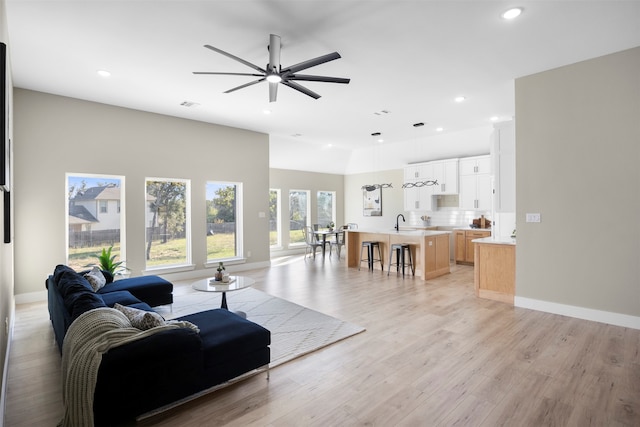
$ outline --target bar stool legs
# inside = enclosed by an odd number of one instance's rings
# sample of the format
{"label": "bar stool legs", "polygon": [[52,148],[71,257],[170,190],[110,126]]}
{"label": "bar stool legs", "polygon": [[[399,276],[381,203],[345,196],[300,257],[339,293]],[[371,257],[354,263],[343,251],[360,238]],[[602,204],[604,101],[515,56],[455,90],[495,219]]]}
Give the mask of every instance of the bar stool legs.
{"label": "bar stool legs", "polygon": [[[374,270],[374,262],[379,261],[381,266],[381,270],[384,271],[383,265],[380,246],[379,242],[371,241],[363,241],[362,243],[360,257],[360,264],[357,270],[360,270],[361,264],[363,261],[367,261],[369,270],[372,271]],[[367,253],[367,257],[363,259],[363,252],[366,248]],[[375,258],[374,248],[377,248],[378,258]]]}
{"label": "bar stool legs", "polygon": [[[389,252],[388,275],[389,275],[391,269],[394,264],[398,275],[401,265],[402,267],[402,275],[404,279],[405,273],[405,266],[407,265],[410,267],[412,273],[415,277],[415,267],[413,263],[410,245],[403,243],[398,244],[392,244]],[[395,252],[396,256],[396,263],[392,263],[392,259]],[[408,254],[409,257],[405,257],[405,250]],[[408,258],[408,264],[406,262],[407,258]]]}

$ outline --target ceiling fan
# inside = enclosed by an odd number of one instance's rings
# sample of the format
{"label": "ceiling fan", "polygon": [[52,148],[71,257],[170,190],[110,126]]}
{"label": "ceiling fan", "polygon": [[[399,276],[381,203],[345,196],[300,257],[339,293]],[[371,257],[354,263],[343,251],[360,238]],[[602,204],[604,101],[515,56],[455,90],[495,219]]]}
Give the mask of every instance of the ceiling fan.
{"label": "ceiling fan", "polygon": [[348,84],[351,80],[346,78],[319,76],[300,74],[295,73],[328,62],[341,58],[341,56],[336,52],[328,54],[293,65],[283,68],[280,63],[281,39],[278,35],[270,34],[268,50],[269,52],[269,62],[265,69],[258,66],[222,50],[209,45],[204,45],[204,47],[226,56],[239,62],[255,70],[260,73],[205,72],[193,72],[193,74],[230,75],[260,77],[259,79],[233,88],[226,91],[223,93],[230,93],[243,88],[262,82],[266,80],[269,84],[269,102],[275,102],[277,98],[277,91],[279,83],[296,90],[315,99],[320,98],[320,95],[300,85],[295,81],[310,81]]}

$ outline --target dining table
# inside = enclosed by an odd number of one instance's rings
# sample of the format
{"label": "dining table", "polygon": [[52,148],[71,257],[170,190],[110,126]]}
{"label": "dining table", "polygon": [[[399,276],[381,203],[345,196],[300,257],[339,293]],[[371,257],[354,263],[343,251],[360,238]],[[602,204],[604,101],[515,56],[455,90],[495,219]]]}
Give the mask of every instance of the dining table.
{"label": "dining table", "polygon": [[341,228],[336,228],[332,229],[314,230],[313,232],[317,240],[322,241],[322,256],[324,260],[325,255],[326,245],[328,241],[326,236],[335,236],[336,241],[338,241],[338,237],[340,233],[345,231]]}

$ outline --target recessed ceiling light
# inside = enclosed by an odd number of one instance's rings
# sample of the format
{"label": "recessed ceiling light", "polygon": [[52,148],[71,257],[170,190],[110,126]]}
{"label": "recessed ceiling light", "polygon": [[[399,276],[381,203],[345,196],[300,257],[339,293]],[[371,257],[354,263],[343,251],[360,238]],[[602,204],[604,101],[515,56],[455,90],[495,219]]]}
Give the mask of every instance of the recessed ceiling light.
{"label": "recessed ceiling light", "polygon": [[102,77],[106,78],[111,76],[111,73],[109,71],[103,70],[98,70],[97,73],[100,77]]}
{"label": "recessed ceiling light", "polygon": [[443,127],[439,127],[437,128],[436,129],[437,132],[441,132],[445,129]]}
{"label": "recessed ceiling light", "polygon": [[456,103],[457,102],[460,103],[464,101],[465,101],[466,98],[463,96],[459,96],[454,99]]}
{"label": "recessed ceiling light", "polygon": [[523,11],[523,8],[519,7],[515,7],[517,8],[513,8],[509,9],[501,14],[502,19],[510,20],[520,16]]}
{"label": "recessed ceiling light", "polygon": [[490,118],[491,121],[495,121],[494,122],[499,120],[499,117],[498,116],[494,116]]}
{"label": "recessed ceiling light", "polygon": [[384,142],[384,140],[381,136],[381,133],[379,132],[375,132],[371,134],[372,138],[373,136],[375,140],[380,143]]}
{"label": "recessed ceiling light", "polygon": [[269,115],[273,112],[272,111],[268,109],[264,109],[266,110],[263,110],[263,114],[268,115]]}

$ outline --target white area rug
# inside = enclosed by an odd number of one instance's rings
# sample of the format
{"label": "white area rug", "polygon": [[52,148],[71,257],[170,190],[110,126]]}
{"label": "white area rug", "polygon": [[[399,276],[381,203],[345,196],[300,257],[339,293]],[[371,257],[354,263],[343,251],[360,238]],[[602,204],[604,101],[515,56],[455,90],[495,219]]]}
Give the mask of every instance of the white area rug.
{"label": "white area rug", "polygon": [[[247,318],[271,331],[271,362],[269,366],[273,367],[364,331],[362,327],[349,323],[251,288],[226,293],[229,311],[242,311],[247,314]],[[191,290],[184,294],[174,295],[174,303],[171,312],[159,311],[165,318],[171,319],[213,308],[219,308],[221,303],[221,293],[216,293]]]}

